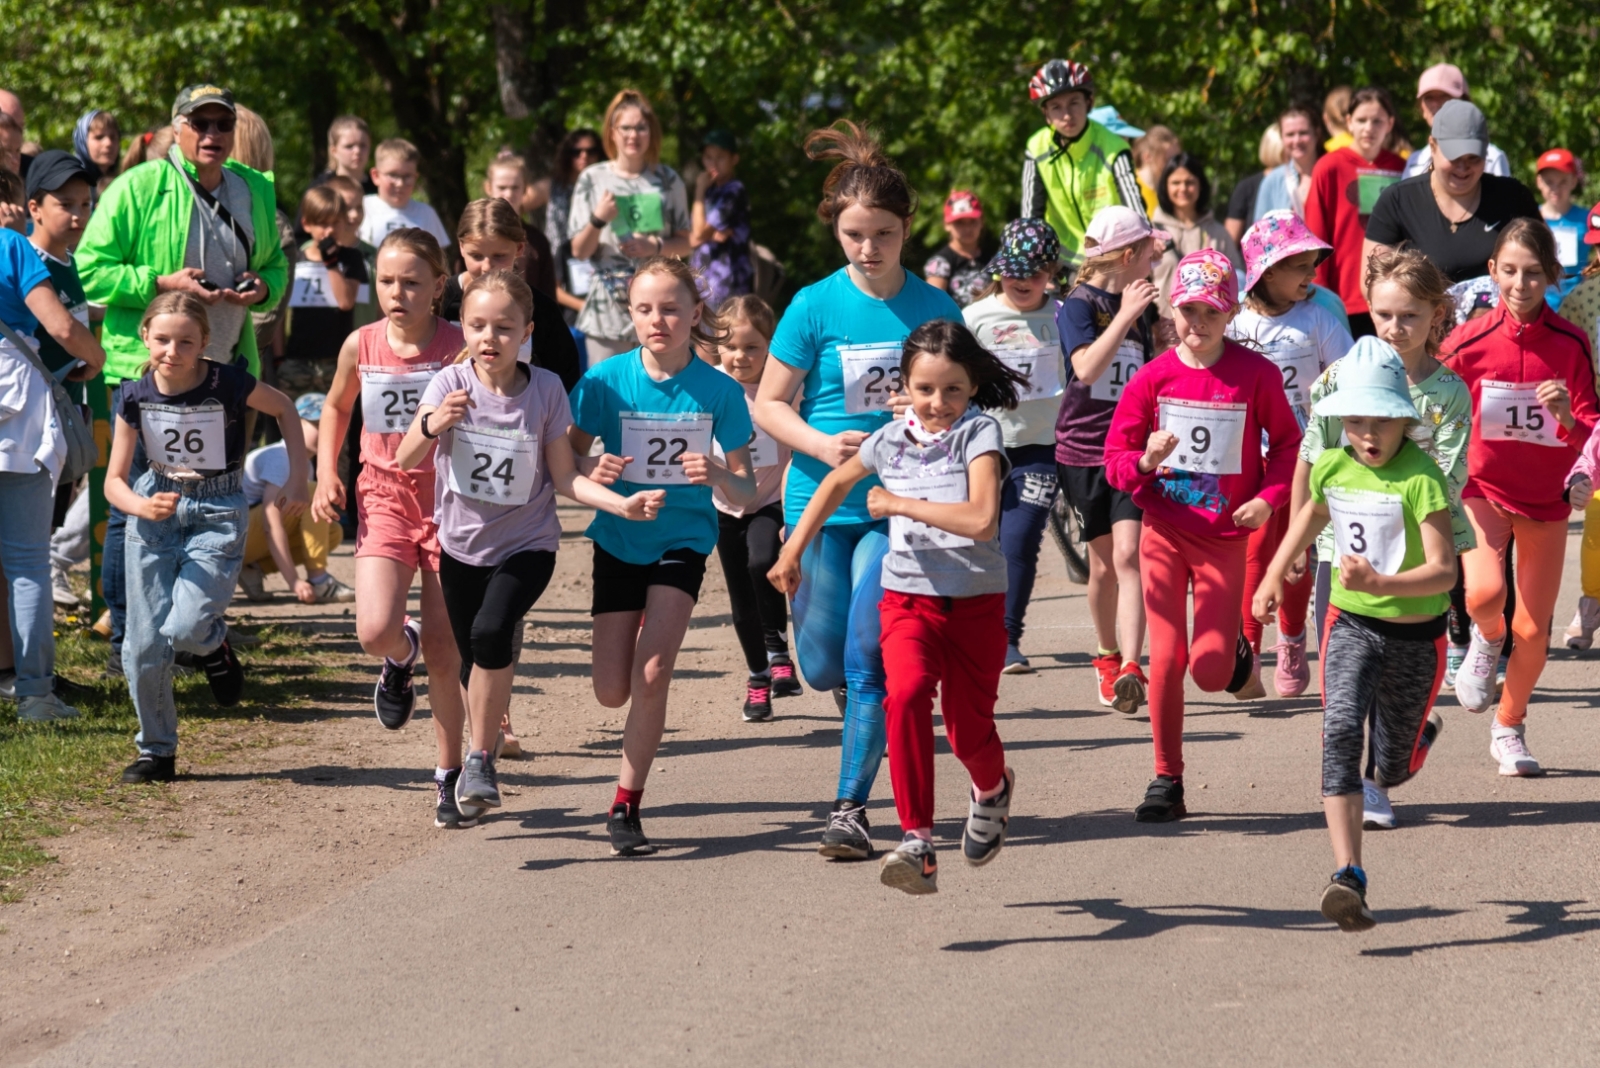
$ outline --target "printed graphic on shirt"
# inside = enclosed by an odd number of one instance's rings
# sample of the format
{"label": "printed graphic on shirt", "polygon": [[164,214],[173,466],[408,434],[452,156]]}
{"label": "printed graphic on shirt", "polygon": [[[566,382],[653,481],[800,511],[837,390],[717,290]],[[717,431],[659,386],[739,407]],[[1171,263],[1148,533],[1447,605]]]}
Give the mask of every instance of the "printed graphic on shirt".
{"label": "printed graphic on shirt", "polygon": [[1229,511],[1229,499],[1221,490],[1220,479],[1217,475],[1168,470],[1164,468],[1163,473],[1157,480],[1157,486],[1164,497],[1178,504],[1217,515],[1223,515]]}

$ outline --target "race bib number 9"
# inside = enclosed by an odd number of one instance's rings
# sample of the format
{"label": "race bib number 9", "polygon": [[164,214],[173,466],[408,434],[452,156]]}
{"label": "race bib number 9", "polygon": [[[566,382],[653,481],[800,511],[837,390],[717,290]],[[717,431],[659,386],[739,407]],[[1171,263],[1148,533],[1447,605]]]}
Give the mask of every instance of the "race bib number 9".
{"label": "race bib number 9", "polygon": [[337,303],[331,292],[327,267],[324,263],[302,260],[295,264],[292,290],[289,303],[291,308],[337,308]]}
{"label": "race bib number 9", "polygon": [[526,434],[493,428],[459,425],[451,429],[450,476],[455,492],[465,497],[506,506],[520,506],[529,502],[538,470],[538,443]]}
{"label": "race bib number 9", "polygon": [[362,411],[365,429],[375,434],[404,433],[409,429],[425,390],[435,373],[433,369],[397,373],[362,369],[361,374],[361,391]]}
{"label": "race bib number 9", "polygon": [[1162,462],[1162,466],[1195,473],[1217,475],[1239,474],[1242,470],[1241,458],[1247,405],[1241,404],[1214,403],[1162,398],[1159,402],[1160,427],[1174,434],[1178,440],[1177,446]]}
{"label": "race bib number 9", "polygon": [[995,349],[994,354],[1005,364],[1026,377],[1028,381],[1027,387],[1018,391],[1018,401],[1046,399],[1060,396],[1064,391],[1061,373],[1061,358],[1059,346],[1042,346],[1033,348]]}
{"label": "race bib number 9", "polygon": [[1537,385],[1500,382],[1483,380],[1480,390],[1480,436],[1485,440],[1517,441],[1541,446],[1560,448],[1565,446],[1556,436],[1557,421],[1537,398]]}
{"label": "race bib number 9", "polygon": [[[967,474],[963,469],[937,475],[912,475],[881,470],[878,475],[886,488],[894,495],[942,503],[962,503],[968,500]],[[894,551],[909,552],[938,548],[951,549],[973,546],[974,541],[902,516],[893,516],[890,520],[891,547]]]}
{"label": "race bib number 9", "polygon": [[1406,550],[1405,529],[1402,498],[1394,495],[1329,486],[1325,494],[1331,517],[1336,554],[1364,557],[1376,572],[1383,575],[1395,575],[1402,567]]}
{"label": "race bib number 9", "polygon": [[141,431],[145,448],[151,460],[167,468],[192,471],[219,470],[227,467],[225,444],[226,416],[221,406],[194,408],[144,404],[140,406]]}
{"label": "race bib number 9", "polygon": [[845,409],[848,414],[890,411],[890,394],[903,391],[900,366],[903,346],[896,344],[869,344],[840,346],[837,350],[841,366],[845,395]]}
{"label": "race bib number 9", "polygon": [[1286,395],[1291,405],[1298,409],[1307,408],[1310,403],[1310,390],[1321,370],[1318,355],[1314,348],[1307,346],[1285,346],[1280,349],[1270,350],[1265,354],[1280,370]]}
{"label": "race bib number 9", "polygon": [[625,413],[621,415],[621,455],[633,458],[622,471],[622,479],[635,483],[665,485],[690,485],[683,469],[683,456],[687,454],[712,454],[713,417],[708,413]]}
{"label": "race bib number 9", "polygon": [[[753,425],[752,433],[748,443],[752,470],[757,471],[777,465],[779,461],[779,453],[776,441],[758,427]],[[716,458],[726,461],[726,456],[720,444],[713,439],[713,454]]]}
{"label": "race bib number 9", "polygon": [[1106,370],[1090,386],[1091,399],[1115,403],[1119,398],[1133,376],[1143,365],[1143,348],[1135,342],[1124,340],[1119,346]]}

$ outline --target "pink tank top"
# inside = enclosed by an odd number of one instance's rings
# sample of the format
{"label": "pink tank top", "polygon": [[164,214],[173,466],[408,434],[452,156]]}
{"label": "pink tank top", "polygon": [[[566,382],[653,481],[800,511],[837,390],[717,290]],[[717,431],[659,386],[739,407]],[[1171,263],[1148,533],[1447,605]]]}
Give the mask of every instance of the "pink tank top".
{"label": "pink tank top", "polygon": [[[395,354],[387,340],[387,320],[379,320],[358,329],[358,366],[361,390],[358,401],[364,420],[361,438],[362,463],[392,473],[400,472],[394,456],[412,420],[430,377],[457,356],[465,343],[460,328],[437,316],[435,333],[429,345],[415,357],[405,360]],[[434,472],[434,456],[431,447],[424,461],[413,470],[414,475]]]}

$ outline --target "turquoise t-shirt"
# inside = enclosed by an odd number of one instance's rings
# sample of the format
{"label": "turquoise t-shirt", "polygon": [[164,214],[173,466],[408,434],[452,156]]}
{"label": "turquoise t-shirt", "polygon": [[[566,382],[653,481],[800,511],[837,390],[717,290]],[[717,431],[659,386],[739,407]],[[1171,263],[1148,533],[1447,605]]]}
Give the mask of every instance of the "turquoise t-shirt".
{"label": "turquoise t-shirt", "polygon": [[[879,400],[898,382],[898,356],[891,375],[881,367],[857,376],[853,390],[848,390],[839,348],[893,346],[897,351],[909,335],[923,323],[939,318],[962,323],[961,311],[949,295],[907,272],[902,290],[888,301],[876,299],[858,289],[845,267],[797,293],[780,322],[769,348],[772,356],[806,374],[799,413],[809,425],[827,434],[856,430],[871,434],[890,420],[886,409],[850,412],[849,394]],[[793,528],[830,468],[822,461],[798,452],[794,454],[784,492],[786,523]],[[868,491],[880,482],[873,476],[858,483],[828,522],[832,524],[872,522],[865,503]]]}
{"label": "turquoise t-shirt", "polygon": [[711,437],[726,451],[747,446],[753,432],[743,391],[735,380],[695,357],[675,376],[657,383],[644,369],[639,348],[634,349],[593,366],[576,384],[570,398],[574,424],[583,432],[604,439],[607,453],[634,459],[611,489],[625,497],[641,490],[665,488],[667,497],[654,521],[633,521],[599,511],[587,530],[587,536],[613,556],[632,564],[652,564],[673,548],[686,548],[709,555],[718,541],[718,522],[710,485],[691,485],[681,481],[681,454],[710,450]]}
{"label": "turquoise t-shirt", "polygon": [[1563,268],[1563,275],[1558,284],[1547,286],[1546,299],[1552,310],[1558,310],[1562,299],[1576,287],[1581,280],[1583,268],[1588,264],[1591,247],[1584,243],[1584,237],[1588,229],[1588,211],[1575,203],[1564,216],[1555,220],[1545,219],[1556,241],[1558,258]]}

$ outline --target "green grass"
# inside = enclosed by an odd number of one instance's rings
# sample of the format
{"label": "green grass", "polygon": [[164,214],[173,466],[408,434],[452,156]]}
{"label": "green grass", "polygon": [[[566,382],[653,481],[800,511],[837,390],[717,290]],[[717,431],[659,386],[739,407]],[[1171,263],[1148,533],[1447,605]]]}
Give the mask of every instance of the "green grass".
{"label": "green grass", "polygon": [[[109,651],[109,643],[92,635],[81,617],[57,615],[57,672],[92,689],[92,696],[76,703],[83,716],[75,720],[41,724],[19,722],[13,705],[0,706],[0,902],[22,896],[22,877],[33,868],[51,861],[47,839],[64,832],[71,824],[109,816],[142,819],[145,813],[180,803],[172,786],[124,786],[117,781],[121,768],[137,755],[132,741],[138,727],[125,682],[101,677]],[[180,722],[180,765],[221,763],[242,749],[276,744],[289,739],[276,725],[307,720],[305,711],[348,689],[338,681],[349,656],[325,635],[313,637],[292,626],[235,627],[260,639],[260,645],[238,650],[247,672],[245,699],[234,709],[215,708],[202,672],[175,680]]]}

